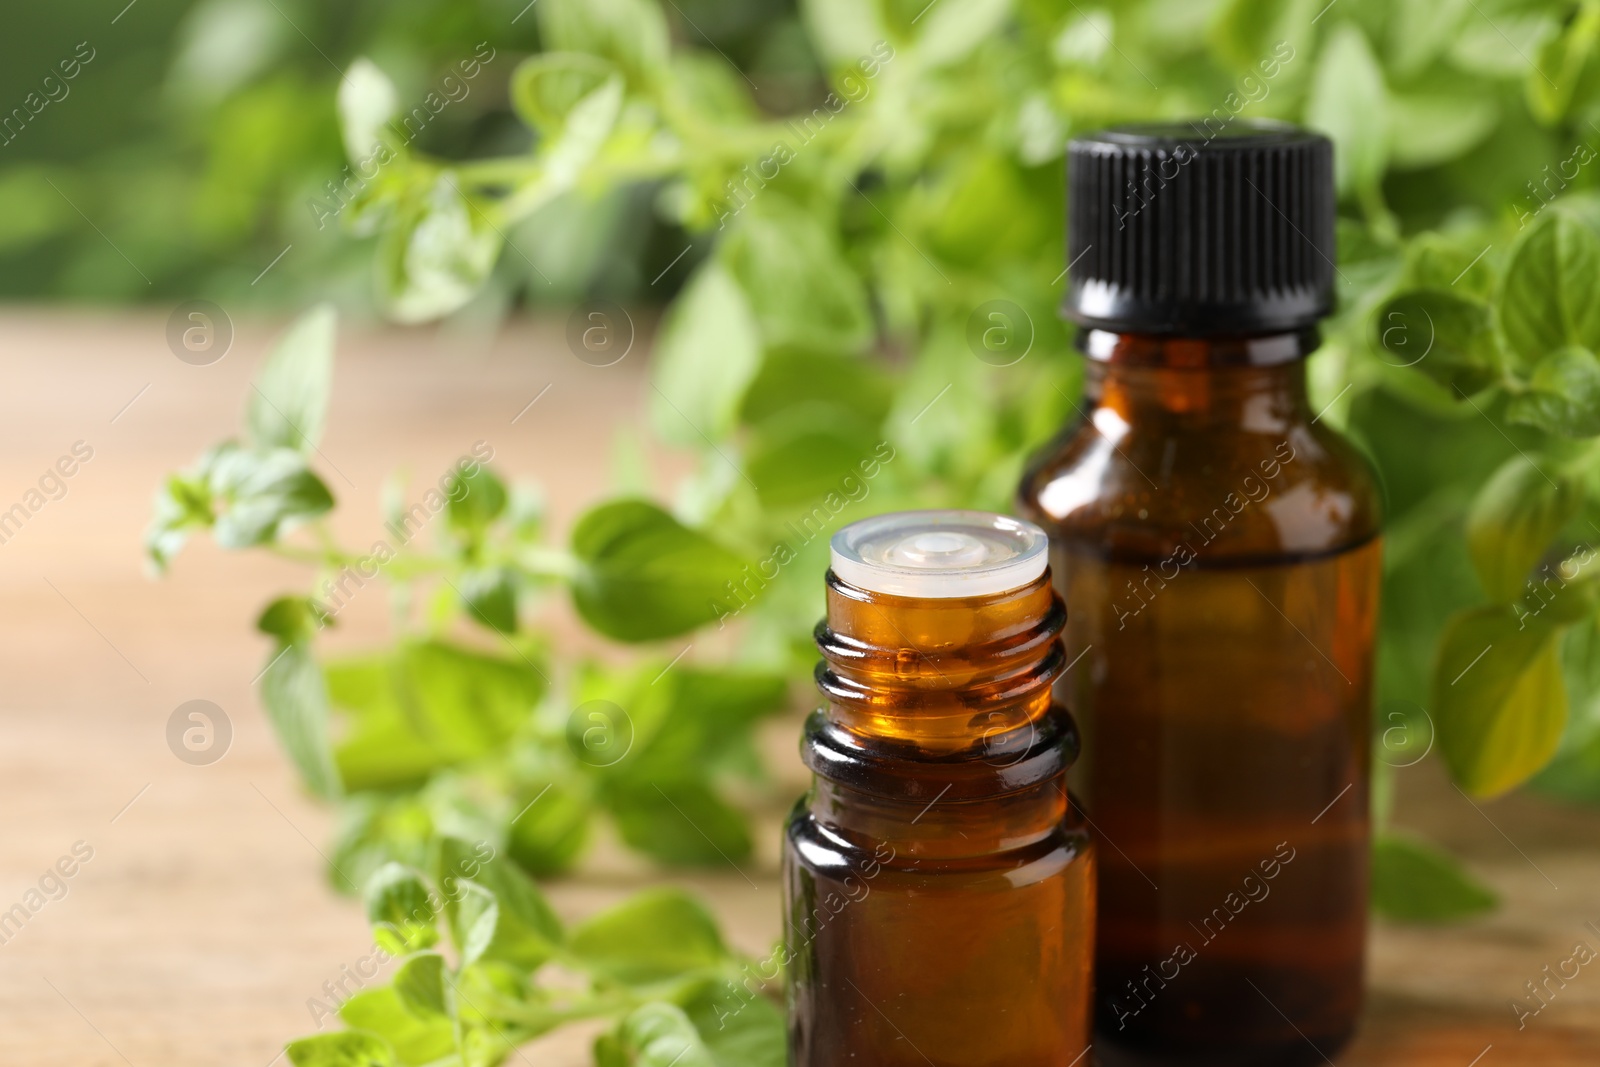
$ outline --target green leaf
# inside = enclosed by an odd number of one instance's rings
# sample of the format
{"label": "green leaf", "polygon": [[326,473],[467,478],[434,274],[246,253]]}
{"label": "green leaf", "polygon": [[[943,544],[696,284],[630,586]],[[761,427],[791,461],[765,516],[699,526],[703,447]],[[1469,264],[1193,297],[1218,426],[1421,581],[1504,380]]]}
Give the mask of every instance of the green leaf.
{"label": "green leaf", "polygon": [[1413,94],[1392,94],[1389,98],[1389,163],[1397,169],[1420,169],[1446,163],[1461,156],[1484,140],[1494,129],[1501,115],[1493,96],[1474,96],[1457,91]]}
{"label": "green leaf", "polygon": [[[1035,178],[1000,151],[973,151],[941,168],[938,180],[922,183],[908,202],[928,242],[928,253],[935,259],[993,276],[1004,276],[1021,259],[1037,256],[1039,230],[1060,225],[1052,206],[1048,212],[1039,206]],[[1044,304],[1039,322],[1015,322],[1019,330],[1031,333],[1053,310]]]}
{"label": "green leaf", "polygon": [[[1572,707],[1571,719],[1559,753],[1552,763],[1531,783],[1538,791],[1575,803],[1600,804],[1600,620],[1592,615],[1569,628],[1563,642],[1562,659]],[[1594,563],[1594,548],[1585,550],[1588,564]]]}
{"label": "green leaf", "polygon": [[1479,17],[1481,12],[1469,10],[1450,39],[1450,59],[1453,65],[1467,72],[1495,78],[1540,76],[1534,69],[1534,60],[1540,53],[1542,44],[1558,32],[1559,27],[1552,15],[1544,11],[1505,9],[1496,11],[1492,19]]}
{"label": "green leaf", "polygon": [[763,341],[770,346],[784,345],[829,353],[854,353],[863,349],[875,335],[865,290],[854,269],[843,259],[831,231],[823,221],[774,193],[756,200],[740,216],[719,250],[722,262],[752,306]]}
{"label": "green leaf", "polygon": [[1556,207],[1544,211],[1522,234],[1511,255],[1504,280],[1499,307],[1501,325],[1512,351],[1531,367],[1547,353],[1571,344],[1600,350],[1600,301],[1593,298],[1600,281],[1600,240],[1590,228]]}
{"label": "green leaf", "polygon": [[740,416],[744,422],[755,425],[796,408],[823,405],[846,409],[854,420],[879,426],[893,403],[893,383],[880,361],[846,356],[831,356],[780,348],[768,351],[758,375],[746,392]]}
{"label": "green leaf", "polygon": [[278,448],[266,452],[244,450],[226,445],[212,453],[208,473],[212,500],[223,506],[215,521],[213,537],[221,548],[238,549],[271,542],[289,527],[330,511],[334,500],[326,485],[306,465],[305,457],[292,449]]}
{"label": "green leaf", "polygon": [[401,1002],[417,1018],[425,1020],[437,1017],[447,1018],[452,1014],[448,1003],[445,974],[446,968],[444,957],[437,952],[428,951],[414,954],[402,962],[392,979],[392,985]]}
{"label": "green leaf", "polygon": [[547,53],[525,59],[512,76],[512,104],[528,125],[539,131],[539,159],[544,167],[541,196],[548,200],[577,184],[584,170],[605,145],[622,111],[622,77],[609,61],[580,53]]}
{"label": "green leaf", "polygon": [[586,168],[603,149],[621,114],[624,92],[622,78],[614,76],[579,100],[567,114],[559,135],[540,143],[539,159],[544,169],[538,198],[547,202],[578,185]]}
{"label": "green leaf", "polygon": [[[1563,559],[1544,562],[1531,576],[1524,594],[1516,605],[1524,613],[1523,620],[1535,618],[1561,627],[1591,620],[1600,604],[1600,568],[1593,567],[1597,551],[1591,546],[1583,544]],[[1586,684],[1579,692],[1585,692],[1589,688]]]}
{"label": "green leaf", "polygon": [[458,309],[477,293],[492,269],[504,238],[487,215],[488,208],[464,196],[450,172],[440,173],[425,190],[411,190],[400,205],[398,218],[385,232],[375,260],[379,291],[391,316],[402,324],[434,320]]}
{"label": "green leaf", "polygon": [[568,947],[579,960],[599,974],[630,985],[646,985],[723,964],[731,957],[713,917],[695,898],[676,888],[649,889],[573,927]]}
{"label": "green leaf", "polygon": [[[1095,68],[1102,64],[1111,46],[1116,27],[1111,13],[1103,8],[1096,8],[1080,13],[1075,13],[1065,21],[1050,42],[1050,56],[1058,67],[1069,69],[1076,67]],[[1058,143],[1055,147],[1057,155],[1062,146]],[[1045,98],[1039,97],[1040,101],[1048,106]],[[1064,130],[1057,129],[1056,134],[1064,134]]]}
{"label": "green leaf", "polygon": [[764,423],[752,438],[746,467],[762,505],[771,511],[802,509],[827,515],[829,521],[851,501],[864,501],[870,493],[870,483],[863,472],[880,468],[877,452],[882,439],[876,427],[857,418],[851,411],[830,403],[794,408]]}
{"label": "green leaf", "polygon": [[1491,299],[1499,278],[1492,246],[1486,239],[1480,244],[1460,237],[1431,232],[1418,235],[1406,248],[1406,269],[1413,287],[1447,293],[1471,301],[1483,302]]}
{"label": "green leaf", "polygon": [[504,483],[487,467],[473,462],[469,468],[453,472],[445,487],[447,520],[452,529],[475,539],[495,520],[503,514],[507,506],[508,496]]}
{"label": "green leaf", "polygon": [[437,941],[435,898],[420,872],[396,862],[389,862],[379,868],[368,881],[364,894],[367,918],[376,929],[379,946],[392,955],[402,955],[429,947]]}
{"label": "green leaf", "polygon": [[421,869],[427,862],[427,843],[435,827],[425,803],[415,793],[386,795],[362,793],[346,795],[341,806],[330,857],[329,879],[341,893],[359,894],[381,867],[395,860]]}
{"label": "green leaf", "polygon": [[570,785],[549,782],[528,784],[524,795],[518,796],[515,802],[520,812],[508,828],[507,853],[518,865],[531,874],[541,877],[563,873],[569,869],[587,844],[592,800],[586,792]]}
{"label": "green leaf", "polygon": [[317,607],[310,598],[289,596],[275,599],[259,614],[256,625],[258,631],[276,637],[280,645],[289,644],[304,644],[310,641],[320,629],[331,623],[331,619]]}
{"label": "green leaf", "polygon": [[398,1067],[399,1062],[391,1045],[378,1035],[359,1031],[345,1031],[318,1035],[291,1042],[287,1047],[288,1061],[296,1067]]}
{"label": "green leaf", "polygon": [[525,59],[512,74],[511,102],[520,117],[549,141],[560,137],[580,103],[617,76],[616,67],[597,56],[580,53],[542,53]]}
{"label": "green leaf", "polygon": [[474,882],[462,880],[456,882],[446,905],[447,923],[462,969],[467,968],[485,956],[495,938],[499,921],[499,904],[492,893]]}
{"label": "green leaf", "polygon": [[453,923],[464,922],[461,930],[481,934],[473,924],[484,922],[486,910],[480,897],[470,904],[465,896],[458,905],[450,903],[450,885],[476,886],[489,893],[495,903],[491,938],[480,954],[485,958],[505,961],[531,971],[549,959],[564,938],[562,924],[534,882],[518,868],[496,854],[482,859],[482,848],[453,837],[443,837],[439,843],[435,866],[438,883],[445,889],[448,911]]}
{"label": "green leaf", "polygon": [[1450,856],[1424,841],[1406,836],[1383,834],[1373,843],[1372,906],[1379,915],[1400,922],[1449,922],[1490,911],[1498,905],[1497,895],[1474,879]]}
{"label": "green leaf", "polygon": [[287,448],[306,453],[314,450],[322,435],[331,384],[337,316],[331,305],[323,304],[304,314],[278,341],[254,384],[247,410],[247,426],[251,441],[260,450]]}
{"label": "green leaf", "polygon": [[352,721],[336,752],[340,774],[351,790],[415,785],[435,769],[469,760],[499,749],[528,718],[544,692],[544,680],[529,661],[485,655],[440,641],[406,642],[392,655],[335,661],[327,667],[330,701]]}
{"label": "green leaf", "polygon": [[1577,346],[1567,346],[1547,354],[1537,362],[1527,384],[1527,391],[1512,398],[1507,409],[1508,421],[1532,426],[1547,432],[1573,437],[1588,437],[1600,434],[1600,361],[1591,350]]}
{"label": "green leaf", "polygon": [[1577,514],[1583,502],[1581,487],[1552,464],[1548,475],[1529,458],[1519,455],[1506,461],[1478,492],[1466,516],[1466,538],[1471,558],[1487,593],[1494,600],[1508,603],[1521,595],[1532,570],[1563,526]]}
{"label": "green leaf", "polygon": [[1327,134],[1334,141],[1336,182],[1341,195],[1377,188],[1388,161],[1389,131],[1388,97],[1380,68],[1364,35],[1356,26],[1348,22],[1339,24],[1328,37],[1317,60],[1305,116],[1308,125]]}
{"label": "green leaf", "polygon": [[874,46],[888,41],[889,34],[882,18],[880,0],[801,0],[800,9],[811,41],[825,61],[834,68],[852,64],[873,52]]}
{"label": "green leaf", "polygon": [[425,1019],[418,1018],[401,1001],[392,986],[380,986],[359,991],[339,1006],[338,1015],[351,1029],[369,1031],[380,1036],[389,1042],[402,1064],[413,1067],[430,1064],[455,1051],[456,1046],[453,1027],[448,1018],[435,1016]]}
{"label": "green leaf", "polygon": [[163,571],[186,541],[192,528],[210,526],[214,522],[213,504],[207,479],[202,475],[174,475],[169,476],[154,496],[151,521],[145,533],[145,546],[147,557],[156,571]]}
{"label": "green leaf", "polygon": [[[596,1012],[576,988],[560,991],[535,983],[517,966],[485,961],[456,974],[452,987],[459,1021],[461,1063],[467,1067],[497,1067],[515,1056],[520,1063],[527,1055],[515,1051],[521,1045],[557,1027]],[[569,1034],[565,1045],[576,1050],[582,1043]],[[454,1059],[429,1067],[459,1067]],[[562,1001],[576,999],[575,1011]],[[612,1012],[623,1010],[620,1006],[606,1009]],[[549,1063],[548,1053],[538,1058]]]}
{"label": "green leaf", "polygon": [[745,292],[727,269],[711,262],[695,275],[673,306],[662,327],[652,367],[651,424],[667,442],[700,446],[708,440],[717,441],[730,436],[743,395],[760,367],[761,345],[757,322]]}
{"label": "green leaf", "polygon": [[588,53],[604,57],[623,69],[634,79],[649,82],[665,71],[669,55],[669,33],[660,5],[652,0],[541,0],[537,12],[545,46],[552,51]]}
{"label": "green leaf", "polygon": [[1600,733],[1590,736],[1582,743],[1563,751],[1532,782],[1533,787],[1543,793],[1573,803],[1600,804]]}
{"label": "green leaf", "polygon": [[718,797],[707,784],[691,781],[647,782],[625,781],[608,782],[602,796],[617,825],[619,833],[629,846],[667,865],[725,866],[750,855],[752,844],[746,818]]}
{"label": "green leaf", "polygon": [[298,770],[307,789],[317,796],[331,799],[342,792],[341,780],[333,760],[328,724],[328,699],[322,672],[305,645],[285,645],[275,656],[261,677],[261,698],[280,742]]}
{"label": "green leaf", "polygon": [[517,594],[514,574],[508,567],[494,567],[465,572],[456,583],[464,606],[471,617],[483,626],[502,634],[512,634],[518,629]]}
{"label": "green leaf", "polygon": [[783,1012],[767,998],[751,990],[742,982],[736,984],[726,978],[706,981],[697,992],[680,1003],[719,1067],[785,1067],[787,1060],[787,1028]]}
{"label": "green leaf", "polygon": [[1473,394],[1499,380],[1498,353],[1488,306],[1447,292],[1423,289],[1400,294],[1383,305],[1374,318],[1374,343],[1380,359],[1391,366],[1413,367],[1446,387],[1457,389],[1463,394]]}
{"label": "green leaf", "polygon": [[926,18],[919,18],[919,32],[915,42],[915,54],[920,63],[930,69],[956,62],[966,57],[985,41],[995,36],[1012,11],[1012,0],[965,0],[959,3],[937,5],[927,10]]}
{"label": "green leaf", "polygon": [[1308,40],[1313,9],[1303,0],[1226,0],[1216,6],[1206,34],[1210,44],[1236,70],[1249,70],[1270,57],[1284,58],[1277,50],[1289,46],[1289,62],[1306,62],[1295,53],[1301,50]]}
{"label": "green leaf", "polygon": [[746,561],[701,533],[683,526],[665,511],[645,501],[620,501],[596,507],[581,518],[572,534],[572,549],[580,564],[571,589],[576,608],[589,624],[607,636],[624,641],[647,641],[680,634],[718,617],[727,584],[740,577]]}
{"label": "green leaf", "polygon": [[1388,27],[1389,68],[1398,74],[1411,75],[1423,70],[1448,46],[1458,31],[1463,16],[1472,14],[1470,5],[1474,0],[1396,0],[1391,6],[1393,14]]}
{"label": "green leaf", "polygon": [[353,164],[364,165],[385,144],[395,139],[384,135],[384,127],[398,112],[398,94],[392,81],[373,63],[365,57],[357,57],[346,69],[338,87],[337,102],[346,155]]}
{"label": "green leaf", "polygon": [[686,105],[705,118],[719,124],[731,125],[760,119],[760,111],[754,104],[749,86],[743,79],[742,71],[714,52],[677,50],[671,57],[670,80]]}
{"label": "green leaf", "polygon": [[[725,669],[703,670],[680,664],[664,672],[652,663],[637,673],[629,692],[618,697],[631,719],[635,739],[628,756],[612,766],[611,773],[641,783],[660,781],[664,784],[684,779],[689,767],[703,777],[714,771],[718,762],[748,738],[756,722],[785,708],[788,684],[783,674]],[[650,790],[658,806],[667,806],[660,793]]]}
{"label": "green leaf", "polygon": [[1567,712],[1556,628],[1540,620],[1520,620],[1515,609],[1505,604],[1470,609],[1452,616],[1441,639],[1432,683],[1439,747],[1453,778],[1465,791],[1492,797],[1513,788],[1541,769],[1559,746]]}
{"label": "green leaf", "polygon": [[1593,58],[1600,35],[1600,9],[1592,3],[1583,3],[1563,32],[1548,38],[1533,59],[1533,67],[1526,78],[1527,98],[1532,112],[1544,125],[1555,125],[1567,116],[1585,78],[1585,69]]}
{"label": "green leaf", "polygon": [[620,1023],[616,1031],[603,1037],[597,1050],[597,1058],[603,1063],[627,1064],[633,1067],[719,1067],[682,1009],[667,1002],[650,1002],[638,1008]]}

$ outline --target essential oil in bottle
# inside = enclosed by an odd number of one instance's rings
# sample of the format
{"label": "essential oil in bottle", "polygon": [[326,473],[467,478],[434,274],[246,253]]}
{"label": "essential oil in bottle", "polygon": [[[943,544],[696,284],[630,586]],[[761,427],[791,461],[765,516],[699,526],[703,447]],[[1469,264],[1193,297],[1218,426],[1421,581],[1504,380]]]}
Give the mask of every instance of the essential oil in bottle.
{"label": "essential oil in bottle", "polygon": [[1332,309],[1334,203],[1331,143],[1288,124],[1237,121],[1218,135],[1186,126],[1125,127],[1074,140],[1068,149],[1068,259],[1073,265],[1064,309],[1088,363],[1083,417],[1032,461],[1019,492],[1019,511],[1049,531],[1056,585],[1073,611],[1064,633],[1069,658],[1082,657],[1059,687],[1083,728],[1083,753],[1072,779],[1096,838],[1099,873],[1095,1052],[1107,1062],[1321,1064],[1351,1035],[1360,1008],[1367,904],[1369,709],[1380,574],[1379,497],[1367,463],[1308,403],[1304,359],[1320,344],[1315,324]]}
{"label": "essential oil in bottle", "polygon": [[823,659],[815,675],[826,704],[808,720],[802,750],[815,782],[789,818],[784,849],[785,939],[789,974],[790,1062],[795,1067],[1067,1067],[1087,1060],[1094,898],[1093,852],[1063,779],[1078,747],[1073,720],[1051,694],[1067,663],[1059,637],[1067,614],[1049,581],[1047,537],[1033,524],[982,512],[937,511],[889,514],[854,523],[833,535],[826,618],[815,631]]}

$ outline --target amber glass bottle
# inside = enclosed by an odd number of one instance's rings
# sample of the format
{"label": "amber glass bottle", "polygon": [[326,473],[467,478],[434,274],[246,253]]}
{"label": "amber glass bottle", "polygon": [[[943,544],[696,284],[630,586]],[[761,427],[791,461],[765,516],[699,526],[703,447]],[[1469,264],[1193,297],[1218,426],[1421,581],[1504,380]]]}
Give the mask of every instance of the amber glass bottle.
{"label": "amber glass bottle", "polygon": [[1323,1063],[1352,1032],[1360,1009],[1367,901],[1369,715],[1379,578],[1379,495],[1363,458],[1308,405],[1303,360],[1318,344],[1314,323],[1332,307],[1333,204],[1329,142],[1290,126],[1242,123],[1218,136],[1184,127],[1132,127],[1074,141],[1069,150],[1069,259],[1076,260],[1065,306],[1089,363],[1082,418],[1033,461],[1020,488],[1019,509],[1050,532],[1056,583],[1072,610],[1065,637],[1071,670],[1058,686],[1083,723],[1083,758],[1073,777],[1097,841],[1100,872],[1096,986],[1097,1051],[1106,1062],[1266,1064]]}
{"label": "amber glass bottle", "polygon": [[789,969],[790,1063],[795,1067],[1062,1067],[1087,1061],[1094,888],[1093,855],[1063,777],[1078,748],[1072,719],[1050,694],[1066,663],[1059,638],[1066,612],[1049,582],[1045,534],[1029,523],[977,512],[909,512],[863,520],[835,534],[817,680],[827,702],[808,722],[802,752],[816,780],[789,820],[784,851],[786,954]]}

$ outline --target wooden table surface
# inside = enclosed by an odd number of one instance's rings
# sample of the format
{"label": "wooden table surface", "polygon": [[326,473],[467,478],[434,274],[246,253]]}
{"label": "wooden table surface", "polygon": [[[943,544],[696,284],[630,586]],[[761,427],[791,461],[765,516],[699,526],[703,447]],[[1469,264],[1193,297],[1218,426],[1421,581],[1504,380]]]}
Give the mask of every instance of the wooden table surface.
{"label": "wooden table surface", "polygon": [[[158,477],[237,429],[248,382],[278,324],[240,320],[232,352],[211,367],[186,366],[167,350],[162,313],[11,310],[0,316],[0,513],[80,440],[94,456],[0,548],[0,716],[0,913],[23,901],[61,858],[92,851],[30,920],[0,946],[0,1063],[8,1067],[269,1067],[287,1039],[316,1029],[306,1001],[371,947],[357,903],[333,895],[322,876],[330,813],[299,792],[259,710],[253,685],[267,646],[250,625],[264,599],[303,584],[294,566],[199,543],[184,552],[170,578],[153,582],[141,569],[140,538]],[[1600,1065],[1600,963],[1583,968],[1520,1032],[1510,1002],[1581,941],[1600,949],[1588,922],[1600,923],[1600,814],[1521,795],[1473,808],[1428,762],[1401,774],[1397,820],[1452,848],[1504,896],[1504,907],[1487,919],[1439,929],[1378,924],[1371,935],[1369,1011],[1359,1040],[1333,1058],[1341,1066],[1405,1064],[1452,1067]],[[492,443],[502,472],[543,482],[559,529],[605,489],[615,427],[641,421],[646,387],[637,355],[609,369],[584,366],[566,351],[561,320],[517,324],[494,338],[440,331],[345,327],[322,468],[342,503],[336,525],[349,541],[377,536],[380,485],[398,467],[429,482],[477,440]],[[746,870],[673,878],[710,896],[737,945],[758,952],[777,934],[774,833]],[[603,845],[581,875],[549,886],[559,910],[577,917],[661,876]],[[166,748],[165,723],[176,705],[200,697],[224,708],[235,732],[227,757],[207,767],[186,766]],[[518,1064],[586,1065],[590,1031],[575,1029],[527,1046]],[[381,596],[343,611],[336,646],[356,649],[384,638]],[[792,719],[766,737],[783,782],[799,786]],[[663,485],[688,469],[685,457],[656,457]],[[511,419],[548,384],[551,390],[513,424]],[[569,646],[585,639],[558,619]]]}

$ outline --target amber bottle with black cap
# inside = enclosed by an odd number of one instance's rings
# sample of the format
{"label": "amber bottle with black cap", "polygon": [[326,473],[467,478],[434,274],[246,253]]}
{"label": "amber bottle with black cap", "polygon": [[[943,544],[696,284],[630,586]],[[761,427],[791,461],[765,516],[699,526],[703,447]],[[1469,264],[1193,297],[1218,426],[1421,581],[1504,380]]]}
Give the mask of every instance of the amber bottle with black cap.
{"label": "amber bottle with black cap", "polygon": [[902,512],[857,522],[834,534],[817,678],[826,703],[809,721],[801,751],[816,780],[789,820],[783,855],[791,1067],[1087,1067],[1094,892],[1093,849],[1063,780],[1078,747],[1072,719],[1051,694],[1066,664],[1059,637],[1066,614],[1049,581],[1046,536],[1032,524],[978,511]]}
{"label": "amber bottle with black cap", "polygon": [[1071,609],[1065,637],[1071,669],[1057,686],[1080,720],[1084,752],[1073,778],[1098,844],[1099,890],[1096,985],[1096,1052],[1107,1062],[1266,1064],[1323,1063],[1353,1032],[1361,1001],[1367,897],[1369,716],[1380,571],[1379,494],[1364,458],[1308,404],[1304,364],[1334,296],[1332,146],[1325,138],[1289,125],[1237,121],[1219,132],[1201,125],[1125,127],[1074,140],[1068,149],[1068,290],[1064,307],[1087,363],[1083,416],[1031,462],[1019,493],[1019,511],[1049,531],[1056,584]]}

